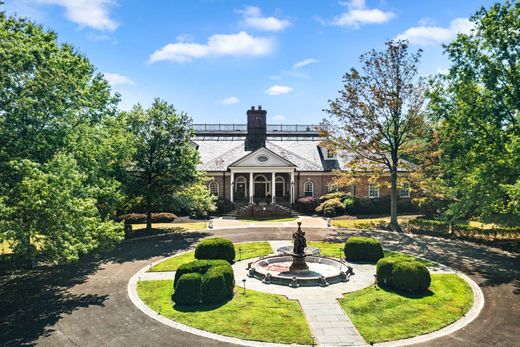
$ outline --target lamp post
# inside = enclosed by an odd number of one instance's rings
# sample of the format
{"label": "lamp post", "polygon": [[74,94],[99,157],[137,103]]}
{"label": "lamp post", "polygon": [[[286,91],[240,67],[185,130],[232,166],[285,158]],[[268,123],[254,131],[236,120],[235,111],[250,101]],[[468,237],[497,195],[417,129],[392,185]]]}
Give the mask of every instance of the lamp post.
{"label": "lamp post", "polygon": [[242,279],[244,292],[244,296],[246,293],[246,279],[244,279],[246,278]]}
{"label": "lamp post", "polygon": [[338,248],[339,256],[340,261],[342,258],[342,254],[343,248],[339,247],[341,248]]}
{"label": "lamp post", "polygon": [[241,260],[242,256],[242,248],[239,248],[239,260]]}

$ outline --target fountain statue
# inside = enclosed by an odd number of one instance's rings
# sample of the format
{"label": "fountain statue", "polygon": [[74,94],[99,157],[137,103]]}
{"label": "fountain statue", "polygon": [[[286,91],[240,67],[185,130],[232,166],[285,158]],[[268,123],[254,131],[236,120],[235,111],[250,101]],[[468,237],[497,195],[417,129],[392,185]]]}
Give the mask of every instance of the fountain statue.
{"label": "fountain statue", "polygon": [[[297,288],[301,286],[321,286],[323,287],[340,282],[347,282],[353,273],[352,269],[341,261],[328,257],[320,256],[318,247],[308,247],[304,232],[301,228],[301,222],[298,222],[298,229],[293,234],[293,245],[283,246],[277,250],[279,254],[270,256],[261,257],[257,260],[248,264],[247,270],[249,277],[255,278],[260,280],[267,285],[285,285],[293,288]],[[344,271],[347,266],[348,272]]]}
{"label": "fountain statue", "polygon": [[292,257],[293,261],[289,269],[292,272],[298,272],[310,270],[305,260],[306,256],[305,251],[306,246],[307,248],[307,243],[305,237],[305,233],[301,229],[301,222],[298,222],[298,227],[297,231],[293,233],[294,244],[293,249]]}

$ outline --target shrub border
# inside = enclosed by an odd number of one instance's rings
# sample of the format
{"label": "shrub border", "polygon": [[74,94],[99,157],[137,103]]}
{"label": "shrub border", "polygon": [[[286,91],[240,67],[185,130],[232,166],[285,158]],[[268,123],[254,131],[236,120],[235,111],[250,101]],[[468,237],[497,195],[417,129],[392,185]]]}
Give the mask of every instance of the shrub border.
{"label": "shrub border", "polygon": [[[140,298],[137,293],[137,285],[139,278],[150,268],[166,260],[189,252],[194,250],[193,247],[181,252],[177,253],[171,256],[161,259],[143,267],[130,278],[127,287],[127,292],[130,299],[135,306],[144,313],[153,319],[168,326],[185,332],[215,340],[244,346],[271,347],[279,346],[284,344],[262,342],[250,340],[246,340],[217,334],[188,326],[162,316],[146,305]],[[445,327],[430,333],[409,338],[376,344],[378,346],[383,346],[387,347],[394,346],[406,346],[425,342],[445,336],[455,332],[463,328],[477,318],[484,307],[485,303],[484,295],[478,284],[465,274],[459,271],[453,270],[453,273],[457,275],[467,282],[473,293],[473,304],[469,311],[460,319]],[[235,244],[251,243],[256,241],[246,241]],[[440,263],[436,262],[439,266],[450,268]],[[286,346],[304,346],[302,345],[291,345],[285,344]]]}

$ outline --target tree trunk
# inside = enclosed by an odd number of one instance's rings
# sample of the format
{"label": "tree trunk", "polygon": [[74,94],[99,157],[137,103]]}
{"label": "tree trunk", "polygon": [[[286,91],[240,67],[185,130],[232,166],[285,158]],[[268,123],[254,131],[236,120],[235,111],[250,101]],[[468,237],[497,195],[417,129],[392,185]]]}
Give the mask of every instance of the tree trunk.
{"label": "tree trunk", "polygon": [[149,196],[147,196],[146,201],[146,231],[149,233],[151,233],[152,229],[152,210],[151,197]]}
{"label": "tree trunk", "polygon": [[390,226],[393,231],[396,231],[401,232],[402,230],[398,222],[397,215],[397,200],[398,198],[397,193],[398,195],[397,186],[397,168],[394,166],[395,167],[391,169],[391,211]]}

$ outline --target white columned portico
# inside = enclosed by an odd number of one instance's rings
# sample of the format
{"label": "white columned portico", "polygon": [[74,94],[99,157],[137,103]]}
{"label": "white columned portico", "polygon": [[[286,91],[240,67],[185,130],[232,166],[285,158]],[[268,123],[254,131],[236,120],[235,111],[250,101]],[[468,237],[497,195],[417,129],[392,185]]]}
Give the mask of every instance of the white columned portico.
{"label": "white columned portico", "polygon": [[[230,183],[230,201],[233,202],[234,202],[234,195],[233,197],[234,191],[234,172],[235,171],[231,170]],[[225,195],[225,192],[224,193]]]}
{"label": "white columned portico", "polygon": [[253,173],[251,170],[250,174],[249,185],[249,203],[252,204],[253,204],[253,196],[254,186],[253,177]]}
{"label": "white columned portico", "polygon": [[275,177],[275,173],[273,170],[272,175],[271,191],[272,203],[275,204],[276,202],[276,192],[275,183],[276,185]]}
{"label": "white columned portico", "polygon": [[290,184],[290,203],[293,204],[294,202],[294,170],[291,171]]}

